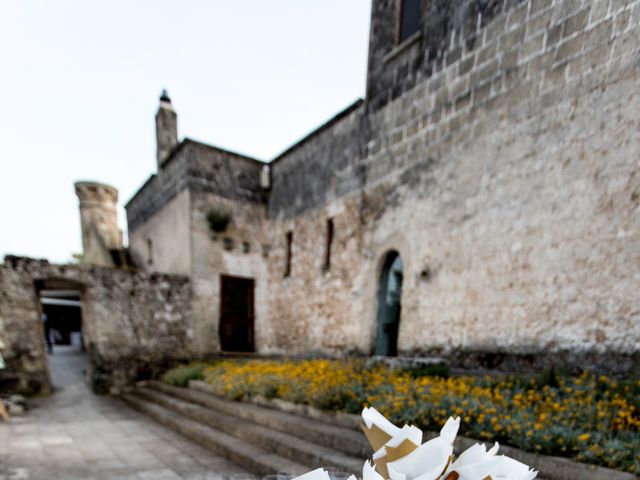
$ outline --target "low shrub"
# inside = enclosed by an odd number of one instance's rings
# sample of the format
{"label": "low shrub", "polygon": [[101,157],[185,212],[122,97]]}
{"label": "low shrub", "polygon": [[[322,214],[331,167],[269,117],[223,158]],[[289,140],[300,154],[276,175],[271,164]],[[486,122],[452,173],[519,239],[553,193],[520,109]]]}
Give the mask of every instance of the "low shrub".
{"label": "low shrub", "polygon": [[220,208],[211,208],[207,213],[206,218],[210,228],[214,232],[221,232],[225,231],[227,227],[231,220],[231,214],[228,210]]}
{"label": "low shrub", "polygon": [[438,364],[426,365],[422,365],[414,367],[403,369],[403,371],[409,374],[414,378],[418,378],[428,376],[433,377],[448,378],[450,375],[449,366],[444,363],[436,363]]}
{"label": "low shrub", "polygon": [[[577,377],[570,377],[550,371],[531,379],[520,376],[451,376],[444,371],[409,370],[393,370],[381,364],[368,368],[366,363],[357,359],[340,361],[319,359],[295,361],[223,360],[202,370],[202,366],[188,371],[203,377],[219,394],[236,401],[259,395],[312,405],[318,408],[358,413],[366,406],[373,406],[397,424],[412,423],[426,430],[439,430],[449,416],[462,416],[462,433],[482,441],[496,441],[538,453],[563,456],[639,474],[640,467],[640,380],[620,382],[606,377],[587,374]],[[184,372],[168,378],[193,378]]]}
{"label": "low shrub", "polygon": [[192,363],[178,366],[165,372],[162,377],[162,381],[168,384],[183,387],[188,385],[189,380],[203,380],[204,378],[203,371],[209,365],[199,362],[194,362]]}

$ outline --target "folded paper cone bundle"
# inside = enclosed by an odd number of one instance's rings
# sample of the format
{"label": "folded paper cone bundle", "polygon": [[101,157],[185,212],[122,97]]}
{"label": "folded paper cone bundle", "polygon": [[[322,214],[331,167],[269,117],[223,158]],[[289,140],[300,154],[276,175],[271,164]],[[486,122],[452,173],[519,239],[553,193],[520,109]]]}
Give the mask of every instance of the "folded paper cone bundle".
{"label": "folded paper cone bundle", "polygon": [[419,447],[408,439],[406,439],[396,448],[390,446],[384,447],[386,454],[376,459],[374,455],[374,461],[377,471],[385,478],[389,478],[389,472],[388,474],[387,464],[400,459],[408,455]]}
{"label": "folded paper cone bundle", "polygon": [[367,439],[375,452],[382,448],[390,439],[391,441],[392,436],[388,434],[379,427],[374,424],[369,429],[363,422],[360,425]]}
{"label": "folded paper cone bundle", "polygon": [[[366,461],[363,467],[362,480],[533,480],[538,473],[527,466],[513,459],[497,453],[499,447],[497,443],[489,450],[482,444],[475,444],[461,454],[454,461],[453,446],[460,424],[460,418],[449,418],[441,430],[439,436],[422,444],[422,431],[416,427],[406,425],[400,428],[393,424],[373,408],[365,408],[362,413],[361,427],[366,437],[374,450],[373,463]],[[293,480],[330,480],[329,473],[322,469],[316,469]],[[353,474],[348,480],[357,480]]]}

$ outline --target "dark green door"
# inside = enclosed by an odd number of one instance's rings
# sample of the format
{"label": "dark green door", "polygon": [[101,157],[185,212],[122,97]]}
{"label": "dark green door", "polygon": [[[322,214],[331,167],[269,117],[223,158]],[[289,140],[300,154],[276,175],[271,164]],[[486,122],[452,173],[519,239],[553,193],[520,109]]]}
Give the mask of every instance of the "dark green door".
{"label": "dark green door", "polygon": [[381,273],[378,294],[377,332],[375,350],[376,355],[394,356],[397,355],[397,342],[401,308],[401,298],[403,274],[403,263],[400,256],[397,252],[393,251],[387,254]]}

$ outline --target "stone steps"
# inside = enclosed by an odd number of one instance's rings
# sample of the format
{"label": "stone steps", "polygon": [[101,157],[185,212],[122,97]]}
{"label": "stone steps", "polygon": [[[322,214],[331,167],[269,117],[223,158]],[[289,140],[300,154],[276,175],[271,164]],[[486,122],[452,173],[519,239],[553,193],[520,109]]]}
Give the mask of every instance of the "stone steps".
{"label": "stone steps", "polygon": [[[296,474],[320,467],[354,473],[360,478],[364,458],[371,458],[372,452],[364,436],[357,428],[359,421],[357,416],[344,414],[341,418],[322,417],[323,412],[309,412],[293,404],[282,404],[275,400],[264,406],[253,403],[233,402],[217,396],[202,382],[190,382],[191,388],[178,388],[158,382],[145,382],[124,399],[133,406],[231,460],[259,474],[290,471]],[[501,445],[501,453],[520,461],[541,472],[537,479],[562,480],[585,478],[596,480],[634,480],[635,475],[573,461],[569,459],[540,455]],[[478,441],[460,436],[456,439],[457,455]],[[435,432],[426,432],[424,440],[431,439]]]}
{"label": "stone steps", "polygon": [[148,382],[123,396],[123,400],[134,408],[246,468],[260,475],[279,472],[298,474],[320,467],[351,473],[360,474],[364,460],[369,453],[362,453],[368,449],[364,436],[357,431],[254,405],[228,401],[209,393],[197,390],[174,387],[157,382]]}
{"label": "stone steps", "polygon": [[351,456],[363,459],[371,457],[373,452],[365,436],[361,431],[334,425],[321,421],[248,403],[229,401],[211,393],[194,388],[181,388],[172,386],[159,382],[147,382],[147,387],[220,412],[245,419],[257,424],[298,437],[304,440],[312,438],[314,443],[339,451]]}
{"label": "stone steps", "polygon": [[265,475],[276,472],[285,472],[293,474],[299,474],[308,471],[307,467],[246,443],[232,436],[216,430],[166,408],[142,398],[135,393],[126,394],[121,397],[123,401],[136,410],[149,416],[155,420],[229,460],[259,475]]}

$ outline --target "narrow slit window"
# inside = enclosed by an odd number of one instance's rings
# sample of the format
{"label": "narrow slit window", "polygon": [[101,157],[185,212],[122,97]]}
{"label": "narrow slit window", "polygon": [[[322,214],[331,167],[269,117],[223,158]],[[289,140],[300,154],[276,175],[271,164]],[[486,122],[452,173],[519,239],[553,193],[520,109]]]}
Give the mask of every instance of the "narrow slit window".
{"label": "narrow slit window", "polygon": [[410,37],[419,30],[420,0],[401,0],[400,22],[399,37],[399,43],[401,43]]}
{"label": "narrow slit window", "polygon": [[286,261],[285,266],[284,277],[289,277],[291,274],[292,249],[293,232],[289,231],[286,235]]}
{"label": "narrow slit window", "polygon": [[153,243],[151,239],[149,237],[147,240],[147,247],[148,259],[147,261],[148,265],[152,265],[153,263]]}
{"label": "narrow slit window", "polygon": [[324,265],[323,267],[324,271],[328,271],[331,266],[331,260],[332,248],[334,233],[334,221],[332,217],[327,220],[326,243],[325,254]]}

